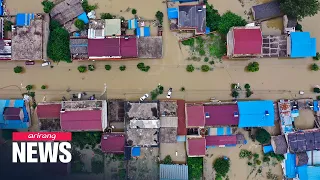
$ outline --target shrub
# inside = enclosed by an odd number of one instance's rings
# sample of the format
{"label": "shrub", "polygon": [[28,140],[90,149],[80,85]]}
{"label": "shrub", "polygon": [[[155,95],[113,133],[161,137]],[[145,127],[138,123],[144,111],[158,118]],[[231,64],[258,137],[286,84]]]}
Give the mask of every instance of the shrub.
{"label": "shrub", "polygon": [[27,85],[26,88],[27,91],[29,91],[33,89],[33,85]]}
{"label": "shrub", "polygon": [[201,56],[205,56],[205,50],[204,49],[200,49],[199,52],[200,57]]}
{"label": "shrub", "polygon": [[251,88],[250,84],[246,83],[248,84],[245,84],[244,88],[246,89],[250,89]]}
{"label": "shrub", "polygon": [[269,132],[264,129],[261,128],[257,130],[255,136],[256,136],[256,140],[260,143],[262,144],[266,144],[270,143],[271,137],[269,133]]}
{"label": "shrub", "polygon": [[132,11],[131,11],[134,16],[137,12],[137,10],[136,9],[132,9]]}
{"label": "shrub", "polygon": [[320,96],[315,97],[318,99],[316,100],[320,100]]}
{"label": "shrub", "polygon": [[53,19],[50,19],[50,22],[49,27],[50,31],[56,29],[56,28],[60,28],[61,26],[61,24],[57,21]]}
{"label": "shrub", "polygon": [[201,157],[189,157],[187,158],[188,170],[188,174],[190,179],[198,179],[202,176],[203,170],[203,158]]}
{"label": "shrub", "polygon": [[173,164],[173,162],[170,155],[168,155],[164,158],[163,163],[164,164]]}
{"label": "shrub", "polygon": [[238,98],[239,96],[239,92],[238,92],[234,90],[233,92],[232,90],[231,96],[234,98]]}
{"label": "shrub", "polygon": [[315,63],[311,65],[310,68],[312,71],[318,71],[319,70],[319,66]]}
{"label": "shrub", "polygon": [[241,159],[244,158],[251,157],[252,156],[252,152],[244,149],[241,149],[239,155],[239,156]]}
{"label": "shrub", "polygon": [[157,11],[155,15],[155,16],[159,22],[160,24],[161,26],[163,22],[163,13],[161,11]]}
{"label": "shrub", "polygon": [[126,70],[126,66],[124,65],[122,65],[119,67],[120,71],[125,71]]}
{"label": "shrub", "polygon": [[297,31],[301,31],[302,32],[303,31],[302,26],[301,24],[297,23],[296,27],[295,25],[295,30]]}
{"label": "shrub", "polygon": [[78,71],[81,73],[83,73],[87,71],[87,67],[83,65],[79,65],[81,66],[78,66]]}
{"label": "shrub", "polygon": [[255,162],[258,166],[259,165],[261,164],[261,161],[257,159]]}
{"label": "shrub", "polygon": [[109,13],[102,13],[100,14],[101,18],[102,19],[113,19],[113,16]]}
{"label": "shrub", "polygon": [[246,92],[246,97],[249,98],[253,93],[253,92],[249,90],[251,89],[247,89]]}
{"label": "shrub", "polygon": [[87,13],[93,10],[97,9],[98,5],[97,7],[97,4],[93,5],[89,5],[88,0],[83,0],[82,3],[83,10]]}
{"label": "shrub", "polygon": [[320,53],[318,52],[317,52],[315,57],[312,58],[315,60],[319,60],[320,58]]}
{"label": "shrub", "polygon": [[210,61],[209,64],[212,65],[216,63],[214,61]]}
{"label": "shrub", "polygon": [[47,87],[46,85],[42,85],[41,88],[42,89],[44,90],[48,88]]}
{"label": "shrub", "polygon": [[315,87],[313,90],[315,93],[320,93],[320,88]]}
{"label": "shrub", "polygon": [[17,73],[22,73],[24,69],[22,69],[24,68],[20,66],[16,66],[15,68],[14,66],[14,72]]}
{"label": "shrub", "polygon": [[49,38],[47,51],[48,57],[54,61],[54,62],[65,61],[69,63],[73,61],[71,61],[70,48],[69,46],[70,42],[69,35],[68,31],[61,27],[55,27],[55,29],[52,29],[50,32]]}
{"label": "shrub", "polygon": [[221,157],[217,159],[216,159],[213,165],[213,167],[217,173],[218,174],[224,177],[225,177],[228,172],[230,168],[230,160],[222,157]]}
{"label": "shrub", "polygon": [[111,65],[105,65],[105,69],[108,71],[111,70]]}
{"label": "shrub", "polygon": [[4,22],[4,31],[12,31],[12,28],[13,22],[6,20]]}
{"label": "shrub", "polygon": [[187,65],[186,70],[188,72],[193,72],[195,68],[194,67],[191,63],[190,65]]}
{"label": "shrub", "polygon": [[247,67],[247,71],[251,72],[255,72],[259,71],[259,63],[255,62],[250,62],[252,63],[249,63]]}
{"label": "shrub", "polygon": [[94,71],[95,70],[95,66],[93,65],[88,65],[88,70],[90,71]]}
{"label": "shrub", "polygon": [[50,1],[46,0],[44,0],[44,2],[43,0],[41,4],[43,5],[43,11],[46,13],[50,13],[50,12],[54,6],[54,3]]}
{"label": "shrub", "polygon": [[84,30],[86,26],[84,22],[85,21],[83,21],[79,19],[77,19],[74,24],[80,31]]}
{"label": "shrub", "polygon": [[266,156],[263,157],[263,162],[269,162],[270,160],[270,158]]}
{"label": "shrub", "polygon": [[195,42],[194,38],[192,38],[185,40],[181,41],[182,44],[185,45],[190,46],[194,46],[194,42]]}
{"label": "shrub", "polygon": [[185,91],[185,87],[181,87],[180,90],[180,91],[184,92]]}
{"label": "shrub", "polygon": [[209,60],[208,56],[207,58],[206,56],[204,59],[204,62],[208,62]]}
{"label": "shrub", "polygon": [[211,68],[207,65],[202,65],[201,67],[201,71],[204,72],[208,72],[210,69]]}
{"label": "shrub", "polygon": [[142,62],[141,62],[137,64],[137,68],[141,70],[144,66],[145,68],[145,64]]}

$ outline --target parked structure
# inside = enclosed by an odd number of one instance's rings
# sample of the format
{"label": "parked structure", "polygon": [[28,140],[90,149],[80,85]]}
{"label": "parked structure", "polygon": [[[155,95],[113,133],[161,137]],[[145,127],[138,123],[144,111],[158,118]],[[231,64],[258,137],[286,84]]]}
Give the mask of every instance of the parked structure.
{"label": "parked structure", "polygon": [[0,115],[1,113],[0,120],[0,129],[27,129],[30,125],[29,107],[29,103],[24,101],[23,99],[19,99],[15,100],[0,100]]}

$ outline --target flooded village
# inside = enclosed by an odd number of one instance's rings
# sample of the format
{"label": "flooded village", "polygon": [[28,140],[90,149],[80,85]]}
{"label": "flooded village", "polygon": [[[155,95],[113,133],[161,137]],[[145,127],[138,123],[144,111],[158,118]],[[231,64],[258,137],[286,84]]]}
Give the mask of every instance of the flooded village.
{"label": "flooded village", "polygon": [[[318,32],[320,13],[311,17],[293,18],[282,12],[279,1],[265,0],[217,0],[199,1],[193,0],[171,1],[85,0],[29,0],[27,4],[17,0],[4,0],[1,5],[0,18],[1,33],[0,44],[0,100],[0,142],[1,150],[0,163],[7,166],[6,173],[15,177],[25,174],[55,179],[154,180],[196,179],[215,180],[275,180],[290,179],[313,180],[320,179],[319,173],[320,127],[318,68],[320,37]],[[10,158],[12,133],[18,131],[41,132],[72,132],[71,163],[34,164],[27,168],[12,164]],[[17,168],[22,169],[21,174],[12,172]],[[236,20],[222,19],[229,16]],[[226,25],[220,26],[224,20]]]}

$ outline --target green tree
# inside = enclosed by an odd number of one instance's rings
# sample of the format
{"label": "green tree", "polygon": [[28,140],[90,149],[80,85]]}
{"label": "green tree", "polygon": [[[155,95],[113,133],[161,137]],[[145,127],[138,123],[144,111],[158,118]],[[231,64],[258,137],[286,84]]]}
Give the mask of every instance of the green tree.
{"label": "green tree", "polygon": [[33,85],[27,85],[26,88],[27,91],[29,91],[33,89]]}
{"label": "green tree", "polygon": [[250,62],[247,67],[246,66],[247,71],[251,72],[255,72],[259,71],[259,63],[257,62]]}
{"label": "green tree", "polygon": [[280,9],[287,15],[291,17],[296,17],[300,20],[304,18],[304,17],[313,16],[317,14],[320,8],[320,4],[318,0],[280,0]]}
{"label": "green tree", "polygon": [[17,73],[22,73],[24,69],[22,69],[24,68],[20,66],[16,66],[15,68],[14,66],[14,72]]}
{"label": "green tree", "polygon": [[315,63],[311,65],[310,68],[312,71],[318,71],[319,70],[319,66]]}
{"label": "green tree", "polygon": [[219,22],[221,18],[219,12],[218,14],[218,10],[214,9],[213,5],[211,5],[207,3],[206,4],[206,24],[208,28],[209,26],[211,32],[212,31],[216,31],[218,28]]}
{"label": "green tree", "polygon": [[269,132],[262,128],[261,128],[257,130],[255,136],[256,136],[256,140],[260,143],[262,144],[266,144],[270,143],[271,138],[271,134],[270,136]]}
{"label": "green tree", "polygon": [[195,68],[194,67],[192,64],[186,66],[186,71],[189,72],[193,72]]}
{"label": "green tree", "polygon": [[204,59],[204,62],[208,62],[209,60],[208,56],[207,58],[206,56]]}
{"label": "green tree", "polygon": [[113,16],[109,13],[102,13],[100,14],[101,18],[102,19],[113,19]]}
{"label": "green tree", "polygon": [[317,52],[315,57],[312,58],[315,60],[319,60],[320,58],[320,53],[318,52]]}
{"label": "green tree", "polygon": [[44,90],[48,88],[47,87],[46,85],[42,85],[41,88],[42,89]]}
{"label": "green tree", "polygon": [[297,23],[296,27],[295,25],[295,30],[297,31],[301,31],[302,32],[303,31],[302,26],[301,24]]}
{"label": "green tree", "polygon": [[168,155],[164,158],[163,163],[164,164],[173,164],[173,163],[172,159],[170,155]]}
{"label": "green tree", "polygon": [[245,84],[244,88],[246,89],[250,89],[250,87],[251,89],[250,84],[246,83],[248,84]]}
{"label": "green tree", "polygon": [[189,178],[192,179],[200,179],[198,178],[202,177],[203,169],[203,158],[201,157],[189,157],[187,158],[188,170]]}
{"label": "green tree", "polygon": [[214,61],[210,61],[209,64],[212,65],[216,63]]}
{"label": "green tree", "polygon": [[216,180],[223,180],[222,176],[220,174],[216,174],[215,179]]}
{"label": "green tree", "polygon": [[88,70],[90,71],[94,71],[95,70],[95,66],[93,65],[88,65]]}
{"label": "green tree", "polygon": [[83,23],[85,22],[79,19],[77,19],[74,24],[75,24],[76,27],[81,31],[85,29],[86,27],[85,23]]}
{"label": "green tree", "polygon": [[246,89],[246,97],[249,98],[253,93],[250,89]]}
{"label": "green tree", "polygon": [[141,62],[137,64],[137,68],[141,70],[141,69],[145,67],[145,64],[142,62]]}
{"label": "green tree", "polygon": [[194,42],[195,42],[194,38],[192,38],[185,40],[181,41],[181,42],[183,45],[192,46],[193,47],[194,46]]}
{"label": "green tree", "polygon": [[52,19],[50,21],[49,27],[50,31],[55,30],[53,29],[61,28],[61,24],[56,20]]}
{"label": "green tree", "polygon": [[41,4],[43,5],[43,11],[46,13],[50,13],[50,12],[54,6],[54,3],[48,0],[44,0],[44,2],[43,0]]}
{"label": "green tree", "polygon": [[82,3],[83,10],[87,13],[98,8],[97,4],[93,5],[89,5],[88,0],[83,0]]}
{"label": "green tree", "polygon": [[161,26],[163,23],[163,13],[161,11],[157,11],[155,15],[155,16],[159,22]]}
{"label": "green tree", "polygon": [[120,71],[125,71],[126,70],[126,66],[124,65],[122,65],[119,67]]}
{"label": "green tree", "polygon": [[132,9],[132,11],[131,11],[134,16],[137,12],[137,10],[136,9]]}
{"label": "green tree", "polygon": [[205,54],[206,54],[204,49],[202,47],[199,51],[199,55],[201,56],[205,56]]}
{"label": "green tree", "polygon": [[4,23],[4,31],[12,31],[12,28],[13,22],[9,21],[10,20],[5,20]]}
{"label": "green tree", "polygon": [[313,90],[315,93],[320,93],[320,88],[315,87]]}
{"label": "green tree", "polygon": [[233,13],[229,11],[228,11],[222,15],[218,25],[218,27],[217,31],[222,34],[225,35],[229,32],[230,28],[236,26],[245,26],[247,23],[242,17]]}
{"label": "green tree", "polygon": [[216,159],[213,164],[213,168],[215,169],[216,173],[224,177],[226,176],[230,168],[230,160],[227,158],[221,157],[217,159]]}
{"label": "green tree", "polygon": [[70,44],[69,34],[68,31],[61,27],[57,27],[51,31],[50,32],[47,51],[48,57],[54,61],[55,62],[64,61],[69,63],[72,62],[71,59],[69,43]]}
{"label": "green tree", "polygon": [[78,71],[81,73],[83,73],[87,71],[87,67],[83,65],[79,65],[81,66],[78,66]]}
{"label": "green tree", "polygon": [[211,68],[207,65],[202,65],[201,67],[201,71],[204,72],[208,72],[210,69]]}
{"label": "green tree", "polygon": [[239,92],[238,92],[234,90],[233,90],[231,94],[232,97],[234,98],[238,98],[239,96]]}
{"label": "green tree", "polygon": [[252,152],[245,149],[241,149],[239,155],[239,156],[241,159],[246,158],[251,158],[252,156]]}
{"label": "green tree", "polygon": [[181,87],[180,90],[180,91],[184,92],[185,91],[185,87]]}
{"label": "green tree", "polygon": [[105,65],[105,69],[108,71],[111,70],[111,65]]}

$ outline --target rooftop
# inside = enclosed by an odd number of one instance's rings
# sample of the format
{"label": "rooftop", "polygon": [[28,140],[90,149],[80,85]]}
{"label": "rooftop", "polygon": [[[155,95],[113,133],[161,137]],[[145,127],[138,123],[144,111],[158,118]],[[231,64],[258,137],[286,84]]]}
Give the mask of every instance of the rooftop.
{"label": "rooftop", "polygon": [[165,117],[161,116],[160,119],[160,126],[163,127],[173,127],[177,128],[178,126],[178,117]]}
{"label": "rooftop", "polygon": [[205,5],[186,5],[184,6],[179,6],[178,25],[179,29],[195,29],[196,31],[196,33],[205,33],[206,25],[206,9]]}
{"label": "rooftop", "polygon": [[315,150],[320,150],[320,131],[317,129],[313,129],[311,130],[307,130],[299,132],[289,133],[287,136],[289,151],[292,153],[297,153]]}
{"label": "rooftop", "polygon": [[186,121],[185,116],[186,118],[185,113],[185,101],[183,100],[179,100],[177,101],[178,107],[177,111],[178,115],[178,125],[177,134],[180,135],[187,135]]}
{"label": "rooftop", "polygon": [[124,152],[125,140],[125,136],[124,134],[114,133],[111,133],[107,134],[103,134],[101,140],[101,148],[103,152],[108,153],[122,153]]}
{"label": "rooftop", "polygon": [[172,165],[164,164],[160,164],[160,180],[188,180],[188,166],[186,165],[180,165],[176,164]]}
{"label": "rooftop", "polygon": [[177,137],[176,139],[177,133],[177,128],[160,128],[160,143],[176,143],[177,141]]}
{"label": "rooftop", "polygon": [[288,149],[287,143],[284,135],[281,135],[277,136],[272,136],[271,139],[271,144],[273,148],[275,154],[283,154],[287,153],[287,149]]}
{"label": "rooftop", "polygon": [[149,37],[139,37],[138,40],[138,57],[141,58],[153,58],[157,59],[162,58],[163,54],[162,40],[162,36],[151,36]]}
{"label": "rooftop", "polygon": [[127,102],[126,107],[126,114],[129,120],[159,120],[158,104],[156,103],[141,103]]}
{"label": "rooftop", "polygon": [[138,57],[137,40],[137,38],[133,36],[126,38],[120,38],[120,53],[123,59],[124,58],[134,58]]}
{"label": "rooftop", "polygon": [[203,127],[205,124],[205,122],[204,107],[201,103],[201,105],[197,104],[199,105],[186,104],[186,115],[187,127]]}
{"label": "rooftop", "polygon": [[132,142],[132,146],[157,146],[159,142],[158,139],[159,129],[131,129],[131,128],[127,130],[127,138],[128,144],[131,140]]}
{"label": "rooftop", "polygon": [[84,39],[76,38],[78,39],[73,38],[71,39],[70,40],[70,52],[73,60],[74,59],[88,59],[88,39]]}
{"label": "rooftop", "polygon": [[36,19],[31,21],[30,26],[21,26],[23,27],[17,26],[12,32],[12,59],[15,60],[39,60],[43,59],[43,38],[44,34],[42,33],[49,33],[46,31],[44,31],[43,26],[43,20],[39,19]]}
{"label": "rooftop", "polygon": [[0,42],[0,60],[11,60],[11,52],[12,54],[11,49],[12,49],[11,44],[11,40],[5,40],[1,39]]}
{"label": "rooftop", "polygon": [[119,19],[106,19],[105,22],[105,36],[113,36],[115,35],[120,36],[121,34],[121,20]]}
{"label": "rooftop", "polygon": [[291,58],[297,58],[312,57],[316,56],[316,38],[311,38],[310,33],[308,32],[291,32],[290,36],[291,38]]}
{"label": "rooftop", "polygon": [[19,100],[0,100],[0,129],[25,129],[29,127],[29,114],[26,107],[27,103],[22,99],[17,99]]}
{"label": "rooftop", "polygon": [[266,35],[268,36],[263,36],[263,45],[262,52],[263,57],[286,57],[288,56],[287,43],[287,35],[276,35],[278,36],[270,35]]}
{"label": "rooftop", "polygon": [[241,101],[236,104],[238,104],[239,112],[239,127],[257,127],[274,126],[274,118],[275,120],[273,101],[269,100],[262,100],[258,101]]}
{"label": "rooftop", "polygon": [[160,121],[158,120],[130,120],[130,124],[129,127],[132,128],[160,128]]}
{"label": "rooftop", "polygon": [[120,58],[121,57],[120,50],[120,38],[107,38],[103,39],[89,39],[88,42],[88,54],[89,58],[93,59],[98,58],[118,57]]}
{"label": "rooftop", "polygon": [[236,145],[237,143],[237,136],[235,135],[223,135],[221,136],[207,136],[205,137],[206,141],[206,146],[212,146],[229,145]]}
{"label": "rooftop", "polygon": [[280,9],[280,2],[276,0],[270,2],[257,5],[252,7],[252,11],[254,19],[254,20],[258,21],[261,20],[265,20],[277,17],[284,15],[283,14]]}
{"label": "rooftop", "polygon": [[38,103],[36,111],[39,119],[58,119],[60,118],[61,102],[51,102],[47,103],[41,102],[39,103]]}
{"label": "rooftop", "polygon": [[177,101],[160,101],[160,112],[161,116],[171,116],[176,117],[177,115],[177,107],[178,109]]}
{"label": "rooftop", "polygon": [[78,16],[84,12],[82,5],[80,0],[65,0],[59,3],[54,6],[50,13],[51,18],[52,18],[58,21],[59,23],[63,25],[70,21],[71,21],[78,17]]}
{"label": "rooftop", "polygon": [[233,29],[234,43],[234,49],[233,54],[244,55],[258,55],[262,54],[262,33],[260,28],[252,27],[254,28],[242,27],[234,27]]}
{"label": "rooftop", "polygon": [[[224,105],[208,105],[204,106],[204,112],[206,113],[205,124],[207,126],[213,126],[234,125],[238,125],[239,121],[239,117],[238,106],[237,104],[228,104]],[[207,115],[208,113],[208,117]]]}
{"label": "rooftop", "polygon": [[194,156],[205,156],[206,150],[206,139],[204,138],[193,138],[191,139],[187,139],[187,153],[189,157]]}
{"label": "rooftop", "polygon": [[125,111],[124,110],[124,103],[126,103],[122,100],[109,100],[108,103],[108,118],[109,122],[124,122]]}

